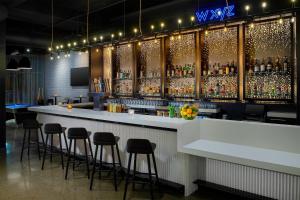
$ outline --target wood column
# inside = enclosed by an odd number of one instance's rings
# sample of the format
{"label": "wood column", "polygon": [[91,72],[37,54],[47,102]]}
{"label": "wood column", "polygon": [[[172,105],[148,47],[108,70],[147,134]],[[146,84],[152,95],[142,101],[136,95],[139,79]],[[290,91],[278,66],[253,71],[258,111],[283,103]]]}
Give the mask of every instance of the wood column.
{"label": "wood column", "polygon": [[244,80],[245,76],[244,72],[245,68],[245,55],[244,42],[245,28],[243,24],[240,24],[238,28],[238,65],[238,78],[239,78],[238,82],[239,96],[239,100],[243,101],[244,99]]}
{"label": "wood column", "polygon": [[196,38],[195,43],[195,48],[196,48],[195,52],[196,56],[195,54],[196,67],[195,72],[196,88],[195,86],[196,92],[196,98],[200,98],[201,90],[200,83],[201,85],[201,48],[200,44],[201,38],[200,40],[201,34],[200,36],[200,31],[197,31],[195,35]]}
{"label": "wood column", "polygon": [[165,90],[166,74],[166,50],[165,41],[165,37],[162,37],[160,40],[161,47],[160,49],[161,53],[160,51],[160,57],[161,73],[161,97],[164,98],[165,96]]}
{"label": "wood column", "polygon": [[0,22],[0,148],[5,148],[6,140],[6,127],[5,123],[6,119],[5,100],[5,81],[6,57],[6,38],[5,40],[6,34],[6,23],[7,22],[4,21]]}
{"label": "wood column", "polygon": [[93,79],[95,78],[99,79],[99,77],[102,77],[103,79],[103,48],[97,47],[92,47],[94,48],[90,48],[90,56],[89,60],[90,70],[90,90],[91,92],[91,87],[93,83]]}

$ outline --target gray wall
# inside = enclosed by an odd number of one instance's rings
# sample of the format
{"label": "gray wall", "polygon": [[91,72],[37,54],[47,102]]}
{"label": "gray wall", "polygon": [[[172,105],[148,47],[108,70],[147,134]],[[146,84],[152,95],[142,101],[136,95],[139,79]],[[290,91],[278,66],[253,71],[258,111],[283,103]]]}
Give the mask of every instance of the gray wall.
{"label": "gray wall", "polygon": [[[71,68],[85,67],[89,67],[89,55],[83,52],[80,56],[78,52],[71,52],[71,58],[65,58],[62,54],[60,59],[55,58],[54,60],[50,60],[50,58],[46,56],[45,69],[45,100],[56,94],[59,96],[63,96],[58,100],[61,101],[66,97],[76,97],[80,95],[87,96],[89,90],[88,86],[80,87],[72,87],[70,83],[70,76]],[[86,101],[87,99],[82,100]]]}

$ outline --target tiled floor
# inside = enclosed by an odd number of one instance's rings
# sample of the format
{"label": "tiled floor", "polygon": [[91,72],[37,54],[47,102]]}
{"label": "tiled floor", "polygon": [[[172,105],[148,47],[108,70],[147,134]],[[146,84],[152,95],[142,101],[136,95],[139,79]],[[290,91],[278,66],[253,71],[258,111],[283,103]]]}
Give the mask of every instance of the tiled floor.
{"label": "tiled floor", "polygon": [[[73,200],[101,200],[118,200],[123,198],[124,181],[120,184],[118,192],[115,192],[111,181],[106,181],[95,179],[93,192],[89,190],[89,181],[85,175],[83,170],[78,170],[74,172],[70,171],[68,181],[64,180],[64,171],[61,169],[59,157],[58,157],[50,164],[48,159],[45,164],[45,169],[41,172],[41,161],[39,161],[37,155],[33,150],[29,161],[27,158],[27,151],[25,151],[23,162],[19,162],[20,156],[20,152],[23,132],[19,129],[13,128],[7,128],[7,153],[1,151],[0,158],[0,200]],[[160,195],[156,195],[157,199],[166,200],[191,200],[232,199],[231,197],[225,196],[222,194],[217,194],[214,192],[202,191],[185,198],[183,196],[167,193]],[[132,192],[130,186],[129,189],[127,199],[138,200],[149,199],[149,191],[138,191]]]}

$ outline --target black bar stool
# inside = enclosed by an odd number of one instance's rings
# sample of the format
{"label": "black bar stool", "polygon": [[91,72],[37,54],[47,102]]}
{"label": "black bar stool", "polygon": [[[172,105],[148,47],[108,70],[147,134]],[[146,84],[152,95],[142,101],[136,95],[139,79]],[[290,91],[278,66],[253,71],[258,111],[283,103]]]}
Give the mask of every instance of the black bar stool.
{"label": "black bar stool", "polygon": [[91,154],[92,160],[93,158],[93,157],[90,139],[89,137],[91,133],[85,130],[87,129],[83,128],[69,128],[68,133],[68,138],[70,141],[68,155],[67,166],[65,175],[65,179],[67,179],[69,166],[70,161],[71,157],[71,152],[72,142],[74,139],[73,165],[73,170],[75,169],[76,155],[76,141],[78,140],[82,140],[84,141],[85,153],[86,164],[87,168],[88,178],[90,178],[89,162],[88,155],[87,151],[86,140],[88,140],[88,142]]}
{"label": "black bar stool", "polygon": [[43,133],[41,128],[43,124],[39,123],[37,120],[33,119],[26,119],[22,121],[24,122],[23,123],[24,133],[22,146],[21,155],[20,161],[22,161],[23,157],[23,153],[25,146],[25,142],[27,133],[28,131],[28,147],[27,145],[28,150],[27,155],[28,153],[28,159],[30,155],[30,151],[31,135],[31,131],[34,130],[36,131],[36,140],[38,153],[39,159],[39,161],[41,157],[40,154],[40,147],[39,143],[38,130],[40,130],[40,132],[43,144],[44,144],[44,142]]}
{"label": "black bar stool", "polygon": [[53,144],[53,136],[57,134],[58,134],[59,138],[60,150],[61,159],[62,169],[64,169],[63,151],[62,148],[61,134],[63,134],[67,151],[67,152],[69,151],[68,148],[67,141],[65,133],[66,128],[57,123],[53,123],[51,124],[45,124],[44,131],[44,132],[46,135],[46,141],[44,145],[44,150],[42,166],[42,170],[44,169],[45,157],[46,157],[48,141],[48,136],[50,135],[51,138],[50,143],[50,162],[52,162]]}
{"label": "black bar stool", "polygon": [[[96,148],[94,156],[94,161],[93,168],[90,185],[90,190],[92,190],[93,184],[94,175],[95,171],[97,158],[98,148],[100,145],[100,157],[99,174],[100,180],[101,178],[101,171],[110,171],[112,170],[102,170],[102,166],[103,146],[109,146],[111,147],[112,157],[112,163],[105,163],[112,165],[112,169],[114,176],[114,183],[115,191],[117,191],[117,170],[116,165],[119,165],[120,169],[122,169],[122,167],[120,155],[119,151],[118,142],[120,138],[116,136],[115,137],[112,133],[106,132],[97,132],[94,134],[93,141],[95,146],[96,144]],[[116,146],[116,148],[118,159],[118,163],[115,162],[115,157],[114,146]]]}
{"label": "black bar stool", "polygon": [[[143,139],[129,139],[127,142],[127,151],[129,154],[129,158],[127,172],[126,176],[125,189],[123,199],[124,200],[126,199],[126,197],[128,186],[130,182],[133,183],[133,189],[135,189],[135,183],[143,183],[141,184],[147,183],[150,185],[150,189],[151,199],[154,199],[153,190],[153,185],[152,176],[155,175],[156,177],[156,183],[159,184],[159,180],[158,176],[156,163],[154,153],[155,147],[156,149],[156,144],[152,143],[151,144],[149,140]],[[139,154],[146,154],[147,158],[148,169],[148,173],[144,173],[138,172],[136,170],[136,165],[137,155]],[[148,178],[148,182],[135,180],[137,174],[148,174],[149,180]],[[131,179],[130,178],[130,172],[132,156],[134,153],[134,166],[133,175]],[[152,158],[154,166],[155,173],[153,175],[151,172],[151,168],[150,155],[152,155]]]}

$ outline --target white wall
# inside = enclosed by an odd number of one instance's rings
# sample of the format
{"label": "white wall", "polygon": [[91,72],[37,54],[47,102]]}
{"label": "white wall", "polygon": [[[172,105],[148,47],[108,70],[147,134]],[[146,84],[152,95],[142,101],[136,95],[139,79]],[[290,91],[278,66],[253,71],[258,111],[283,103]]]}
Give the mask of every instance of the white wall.
{"label": "white wall", "polygon": [[[89,55],[83,52],[80,56],[78,52],[71,52],[70,58],[65,58],[62,54],[60,59],[55,58],[54,60],[50,60],[50,58],[46,59],[45,66],[45,99],[47,99],[51,96],[55,94],[62,97],[58,100],[61,101],[65,97],[76,97],[80,95],[87,96],[88,90],[88,86],[73,87],[70,83],[71,77],[71,68],[85,67],[89,67]],[[84,102],[88,99],[83,99]]]}

